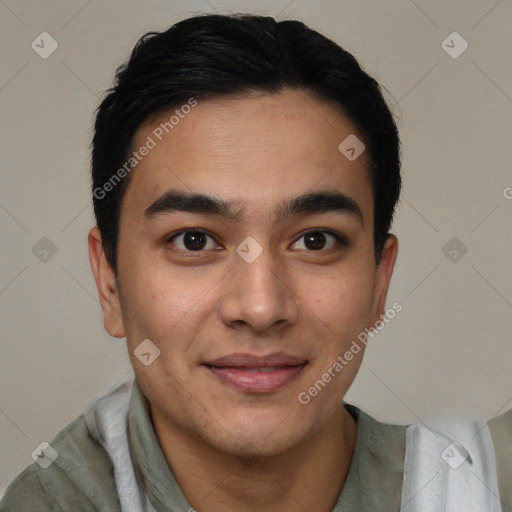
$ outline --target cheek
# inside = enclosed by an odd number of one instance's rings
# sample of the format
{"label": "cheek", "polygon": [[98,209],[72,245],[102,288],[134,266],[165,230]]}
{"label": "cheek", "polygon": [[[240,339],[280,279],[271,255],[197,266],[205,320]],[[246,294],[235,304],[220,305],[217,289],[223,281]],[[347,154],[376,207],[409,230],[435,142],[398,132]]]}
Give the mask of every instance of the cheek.
{"label": "cheek", "polygon": [[204,323],[205,312],[210,311],[216,288],[210,279],[202,279],[186,278],[181,270],[171,272],[170,268],[164,269],[148,265],[134,265],[127,277],[125,287],[127,291],[122,305],[129,346],[134,349],[141,340],[148,338],[159,347],[162,356],[161,363],[168,369],[176,366],[180,358],[176,358],[177,354],[185,355],[193,348],[199,330]]}
{"label": "cheek", "polygon": [[180,280],[170,274],[168,269],[152,260],[142,244],[135,241],[131,243],[119,241],[119,256],[118,263],[122,286],[124,302],[123,306],[126,310],[128,323],[137,323],[147,320],[153,333],[158,333],[161,327],[171,323],[180,312],[180,308],[187,308],[184,304],[187,291]]}
{"label": "cheek", "polygon": [[373,274],[369,271],[367,266],[364,270],[363,267],[350,270],[341,270],[332,276],[317,280],[313,287],[310,280],[305,280],[304,295],[307,299],[307,303],[315,315],[324,322],[326,326],[334,333],[346,332],[352,334],[365,327],[370,313],[373,291]]}
{"label": "cheek", "polygon": [[200,295],[195,294],[193,290],[177,285],[177,281],[167,281],[161,277],[155,280],[148,278],[142,280],[142,276],[138,276],[138,281],[131,283],[127,308],[133,327],[138,330],[143,329],[146,336],[152,336],[163,341],[169,337],[171,333],[194,321],[194,316],[198,311]]}

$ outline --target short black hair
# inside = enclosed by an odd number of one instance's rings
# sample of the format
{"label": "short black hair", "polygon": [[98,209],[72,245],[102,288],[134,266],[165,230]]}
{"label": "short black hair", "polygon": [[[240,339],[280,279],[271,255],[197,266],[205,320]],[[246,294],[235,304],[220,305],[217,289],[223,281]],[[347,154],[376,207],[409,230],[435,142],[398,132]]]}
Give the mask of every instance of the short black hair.
{"label": "short black hair", "polygon": [[97,109],[94,128],[91,169],[94,213],[102,238],[106,258],[117,277],[117,247],[121,202],[131,174],[126,166],[137,130],[146,120],[170,108],[202,99],[254,91],[277,93],[286,88],[306,90],[320,100],[328,101],[343,112],[360,132],[368,152],[374,201],[374,242],[376,263],[380,261],[382,249],[392,222],[401,187],[400,141],[396,125],[376,80],[364,72],[353,55],[328,38],[297,20],[277,21],[272,17],[243,14],[224,15],[203,14],[182,20],[163,32],[149,31],[137,41],[127,62],[117,68],[114,83]]}

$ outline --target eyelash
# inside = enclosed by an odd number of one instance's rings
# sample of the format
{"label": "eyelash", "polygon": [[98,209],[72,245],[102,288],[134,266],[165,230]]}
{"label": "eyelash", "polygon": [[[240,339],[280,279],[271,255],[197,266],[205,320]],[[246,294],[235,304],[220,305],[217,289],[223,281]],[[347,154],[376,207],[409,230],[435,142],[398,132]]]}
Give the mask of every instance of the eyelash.
{"label": "eyelash", "polygon": [[[293,243],[294,244],[298,242],[302,238],[312,233],[324,233],[332,235],[335,239],[339,247],[344,247],[348,245],[348,240],[344,235],[336,231],[316,228],[318,229],[311,229],[301,234]],[[217,243],[215,239],[211,234],[204,230],[199,228],[188,228],[175,233],[166,239],[167,244],[171,243],[173,239],[185,233],[202,233],[210,237]],[[327,249],[320,249],[316,251],[306,249],[307,252],[315,253],[319,253],[332,251],[334,247]],[[203,250],[195,251],[178,249],[178,251],[193,254],[195,253],[200,254],[208,251]]]}

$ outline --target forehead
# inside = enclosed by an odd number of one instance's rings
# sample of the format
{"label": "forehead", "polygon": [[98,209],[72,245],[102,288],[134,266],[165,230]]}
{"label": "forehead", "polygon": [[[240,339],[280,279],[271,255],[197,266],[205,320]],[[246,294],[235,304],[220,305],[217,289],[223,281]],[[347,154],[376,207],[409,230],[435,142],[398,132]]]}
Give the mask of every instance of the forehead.
{"label": "forehead", "polygon": [[257,93],[198,101],[193,108],[180,109],[179,105],[148,119],[138,130],[133,140],[133,151],[146,145],[152,147],[131,171],[130,183],[123,199],[123,208],[137,211],[139,216],[149,204],[169,189],[180,189],[187,192],[212,194],[244,207],[253,208],[255,216],[269,209],[270,203],[316,190],[336,189],[357,201],[365,217],[374,215],[367,155],[365,151],[354,161],[349,160],[337,147],[349,136],[361,138],[355,126],[330,103],[319,101],[306,91],[285,90],[277,94]]}

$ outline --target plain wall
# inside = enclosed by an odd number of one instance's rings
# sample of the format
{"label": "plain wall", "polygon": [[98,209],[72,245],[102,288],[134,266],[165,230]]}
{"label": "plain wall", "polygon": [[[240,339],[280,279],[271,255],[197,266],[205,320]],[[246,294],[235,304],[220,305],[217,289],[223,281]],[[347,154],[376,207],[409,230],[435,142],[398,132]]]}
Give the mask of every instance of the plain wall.
{"label": "plain wall", "polygon": [[[49,441],[90,402],[122,378],[131,369],[124,342],[107,336],[88,257],[86,234],[94,224],[89,186],[89,149],[94,111],[113,78],[116,67],[126,60],[137,39],[148,30],[163,30],[178,20],[200,12],[248,12],[302,20],[344,46],[387,90],[386,97],[395,114],[402,139],[404,190],[392,232],[399,236],[400,248],[387,304],[400,301],[404,309],[370,342],[361,371],[346,399],[381,420],[405,424],[446,414],[487,419],[512,407],[510,318],[512,311],[511,232],[512,188],[512,3],[507,1],[375,0],[293,0],[253,2],[134,0],[104,2],[79,0],[65,2],[4,0],[0,5],[1,50],[0,101],[2,120],[0,219],[2,242],[0,281],[2,336],[0,415],[1,446],[0,469],[0,494],[20,471],[32,462],[31,453],[42,441]],[[44,31],[58,41],[58,50],[43,60],[30,45]],[[456,30],[470,45],[462,55],[453,59],[440,44]],[[41,262],[31,250],[45,236],[58,250],[47,262]],[[442,250],[452,238],[468,252],[455,263]],[[457,51],[460,42],[449,43]]]}

